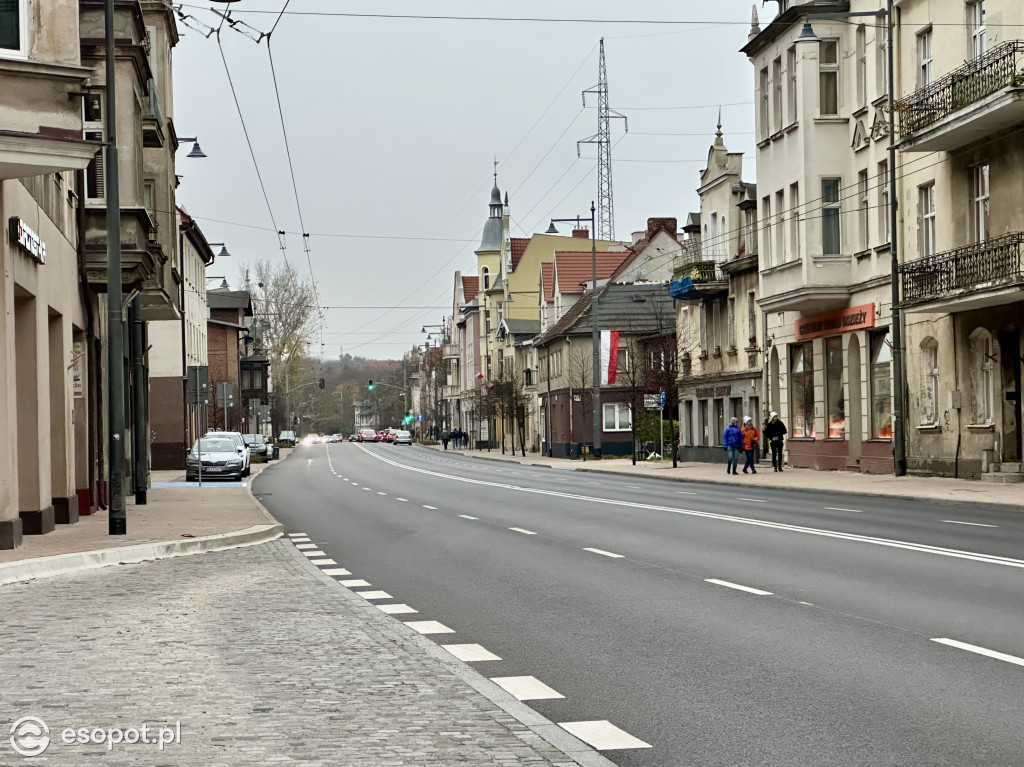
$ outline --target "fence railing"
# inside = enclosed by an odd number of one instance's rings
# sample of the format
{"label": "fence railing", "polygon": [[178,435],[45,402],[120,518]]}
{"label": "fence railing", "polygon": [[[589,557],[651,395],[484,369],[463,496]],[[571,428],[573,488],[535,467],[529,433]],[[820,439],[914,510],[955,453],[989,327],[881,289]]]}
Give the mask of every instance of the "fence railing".
{"label": "fence railing", "polygon": [[1003,43],[907,97],[896,102],[895,107],[899,120],[899,130],[901,138],[910,137],[950,114],[999,91],[1007,87],[1024,85],[1024,41],[1013,40]]}
{"label": "fence railing", "polygon": [[1024,233],[1016,232],[940,253],[900,265],[899,269],[902,276],[903,305],[911,305],[951,296],[963,292],[1017,282],[1024,282]]}
{"label": "fence railing", "polygon": [[677,280],[689,276],[694,284],[721,282],[725,282],[727,279],[720,265],[726,260],[726,256],[705,252],[690,252],[678,257],[675,261],[673,269],[673,279]]}

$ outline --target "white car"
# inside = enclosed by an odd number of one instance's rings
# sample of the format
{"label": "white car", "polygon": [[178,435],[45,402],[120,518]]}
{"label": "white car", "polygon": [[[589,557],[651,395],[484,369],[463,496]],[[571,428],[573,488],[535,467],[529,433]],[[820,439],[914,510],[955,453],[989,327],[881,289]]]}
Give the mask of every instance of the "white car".
{"label": "white car", "polygon": [[199,478],[200,471],[205,478],[224,477],[242,479],[244,459],[239,455],[234,441],[226,437],[207,435],[196,442],[192,449],[186,456],[186,481],[191,482]]}
{"label": "white car", "polygon": [[211,431],[204,435],[204,440],[208,437],[231,440],[234,444],[237,452],[243,460],[243,472],[241,476],[249,476],[251,472],[250,465],[250,451],[241,432],[217,431]]}

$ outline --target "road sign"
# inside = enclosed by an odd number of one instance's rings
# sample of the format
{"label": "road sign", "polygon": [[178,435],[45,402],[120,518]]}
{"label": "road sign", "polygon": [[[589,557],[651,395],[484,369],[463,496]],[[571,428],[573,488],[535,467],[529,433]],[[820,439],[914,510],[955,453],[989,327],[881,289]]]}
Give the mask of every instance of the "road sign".
{"label": "road sign", "polygon": [[655,394],[644,394],[644,408],[650,410],[655,410],[660,408],[661,406],[659,399],[659,395]]}
{"label": "road sign", "polygon": [[663,408],[665,406],[666,398],[666,392],[663,386],[659,391],[659,406]]}
{"label": "road sign", "polygon": [[219,382],[217,385],[217,405],[223,407],[232,407],[234,404],[234,394],[233,383],[229,382]]}
{"label": "road sign", "polygon": [[188,366],[187,371],[187,404],[194,405],[205,405],[209,403],[208,370],[208,366]]}

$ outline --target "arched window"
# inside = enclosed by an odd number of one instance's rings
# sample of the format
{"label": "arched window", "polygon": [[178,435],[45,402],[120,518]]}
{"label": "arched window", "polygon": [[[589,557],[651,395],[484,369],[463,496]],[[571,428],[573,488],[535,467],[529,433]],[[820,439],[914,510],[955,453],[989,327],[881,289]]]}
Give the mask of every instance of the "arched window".
{"label": "arched window", "polygon": [[920,426],[938,426],[939,416],[938,398],[939,394],[938,383],[939,379],[938,362],[938,342],[930,336],[924,339],[920,345],[921,352],[920,365],[921,384],[920,389]]}
{"label": "arched window", "polygon": [[994,402],[993,385],[994,360],[992,350],[992,336],[985,328],[978,328],[970,334],[969,353],[970,374],[972,387],[971,422],[975,425],[989,425],[993,423]]}
{"label": "arched window", "polygon": [[488,290],[490,286],[489,271],[486,266],[481,269],[481,278],[482,286],[483,290]]}

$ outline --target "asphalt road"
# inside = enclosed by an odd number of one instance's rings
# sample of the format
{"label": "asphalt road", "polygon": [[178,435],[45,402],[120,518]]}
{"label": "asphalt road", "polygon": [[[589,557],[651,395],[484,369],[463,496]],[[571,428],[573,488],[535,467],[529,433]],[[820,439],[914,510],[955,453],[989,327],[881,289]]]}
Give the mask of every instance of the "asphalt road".
{"label": "asphalt road", "polygon": [[290,532],[304,532],[343,568],[393,597],[378,603],[403,603],[418,611],[395,619],[439,621],[456,633],[433,635],[439,643],[477,643],[502,659],[473,663],[487,677],[533,676],[564,697],[526,701],[555,723],[606,720],[652,747],[603,751],[619,765],[1021,765],[1024,760],[1024,734],[1020,712],[1024,679],[1024,516],[1016,512],[830,494],[663,481],[481,461],[421,447],[345,444],[304,447],[254,480],[254,492]]}

